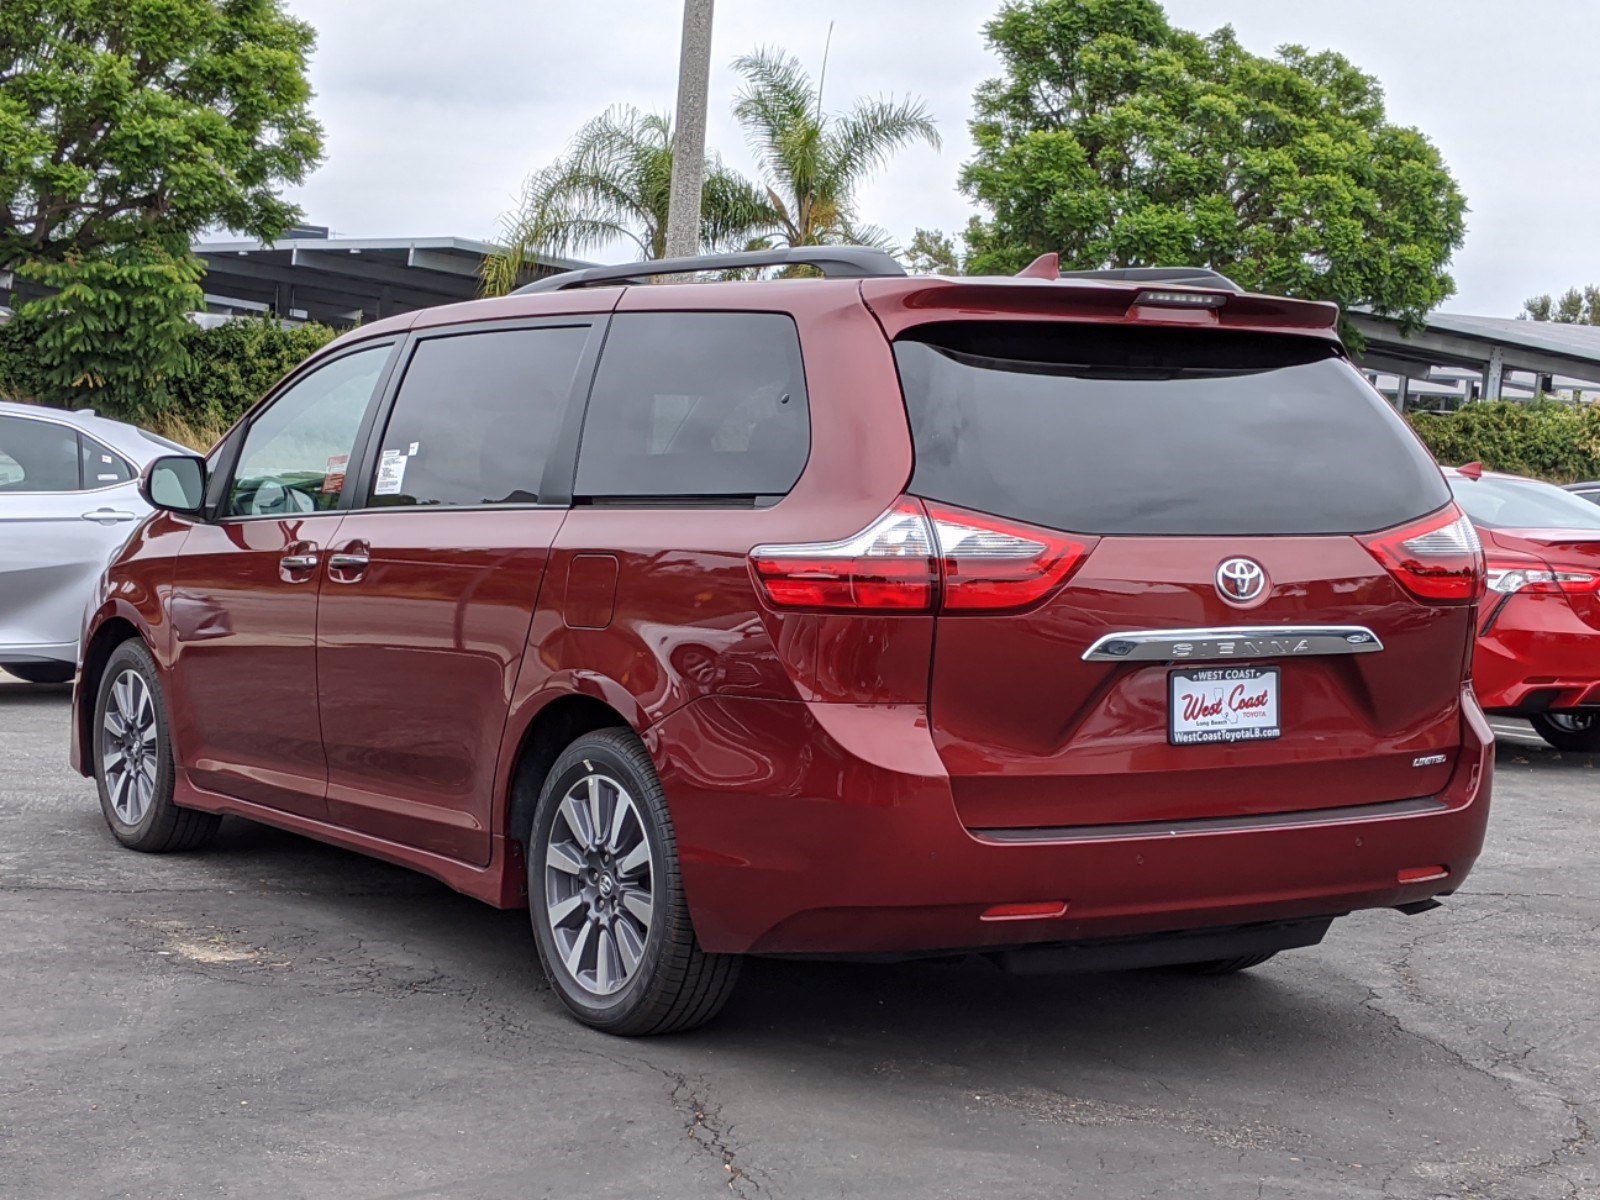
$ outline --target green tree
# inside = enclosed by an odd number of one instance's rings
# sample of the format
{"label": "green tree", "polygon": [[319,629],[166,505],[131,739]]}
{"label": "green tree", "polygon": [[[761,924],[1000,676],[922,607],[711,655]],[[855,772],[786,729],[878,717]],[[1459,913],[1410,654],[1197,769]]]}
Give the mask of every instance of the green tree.
{"label": "green tree", "polygon": [[1546,294],[1527,300],[1520,318],[1536,321],[1570,324],[1600,325],[1600,287],[1590,285],[1582,289],[1570,288],[1558,298]]}
{"label": "green tree", "polygon": [[299,217],[277,189],[300,180],[320,159],[323,133],[310,114],[306,65],[315,34],[285,13],[279,0],[5,0],[0,5],[0,268],[53,289],[52,296],[24,306],[17,320],[40,325],[38,340],[52,400],[69,403],[91,398],[114,409],[148,393],[149,382],[182,364],[182,313],[200,304],[199,265],[188,247],[207,228],[223,227],[270,241]]}
{"label": "green tree", "polygon": [[909,270],[915,274],[931,274],[960,275],[960,260],[957,248],[951,236],[939,230],[927,230],[918,228],[902,256]]}
{"label": "green tree", "polygon": [[1064,266],[1205,265],[1227,272],[1245,287],[1358,305],[1415,322],[1455,290],[1446,265],[1463,240],[1465,201],[1437,150],[1420,132],[1387,121],[1379,84],[1340,55],[1285,46],[1269,59],[1245,51],[1229,27],[1203,38],[1172,26],[1155,0],[1013,0],[985,28],[1005,74],[980,86],[975,98],[975,158],[963,168],[962,188],[990,213],[970,224],[968,269],[976,273],[1017,271],[1040,252],[1060,251]]}
{"label": "green tree", "polygon": [[[632,242],[644,260],[664,257],[673,153],[672,125],[668,116],[619,105],[584,125],[562,157],[529,177],[517,210],[503,220],[504,253],[486,259],[481,278],[486,295],[504,295],[521,282],[536,253],[573,254],[618,240]],[[701,246],[707,251],[740,249],[774,224],[774,215],[758,188],[708,154],[703,185]]]}
{"label": "green tree", "polygon": [[889,239],[881,229],[859,223],[855,202],[855,189],[898,150],[919,141],[938,148],[941,142],[932,117],[921,99],[859,99],[847,112],[824,113],[821,89],[792,55],[768,48],[736,60],[734,66],[745,81],[735,100],[734,112],[757,159],[777,225],[767,244],[794,246],[852,243],[886,245]]}

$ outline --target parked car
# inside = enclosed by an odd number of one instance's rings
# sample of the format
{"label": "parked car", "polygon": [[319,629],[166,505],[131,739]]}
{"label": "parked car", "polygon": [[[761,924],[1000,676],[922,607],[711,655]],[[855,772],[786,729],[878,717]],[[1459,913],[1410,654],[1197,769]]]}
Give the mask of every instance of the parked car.
{"label": "parked car", "polygon": [[690,269],[817,264],[828,278],[625,286],[683,261],[560,274],[511,297],[430,309],[362,326],[315,355],[246,416],[209,457],[157,461],[147,491],[158,512],[114,562],[90,622],[75,705],[73,763],[96,779],[111,832],[140,851],[198,847],[229,812],[417,868],[496,906],[529,906],[539,954],[557,995],[582,1022],[625,1035],[690,1028],[718,1011],[746,954],[913,956],[979,949],[1019,972],[1179,963],[1226,973],[1320,940],[1334,918],[1364,907],[1419,912],[1459,887],[1480,852],[1489,801],[1493,738],[1465,677],[1484,574],[1481,548],[1434,461],[1344,356],[1333,306],[1249,294],[1211,272],[1149,271],[1058,278],[1047,262],[1009,279],[908,278],[888,256],[850,247],[693,259]]}
{"label": "parked car", "polygon": [[1492,714],[1525,717],[1545,741],[1562,750],[1600,751],[1600,508],[1559,487],[1533,479],[1484,471],[1478,463],[1445,472],[1457,501],[1477,526],[1487,554],[1489,596],[1481,610],[1473,676],[1479,702]]}
{"label": "parked car", "polygon": [[1584,481],[1564,485],[1564,490],[1574,493],[1592,504],[1600,505],[1600,481]]}
{"label": "parked car", "polygon": [[31,683],[68,682],[76,671],[79,636],[96,581],[111,556],[150,509],[138,491],[137,475],[150,460],[185,448],[130,426],[83,411],[71,412],[0,401],[0,668]]}

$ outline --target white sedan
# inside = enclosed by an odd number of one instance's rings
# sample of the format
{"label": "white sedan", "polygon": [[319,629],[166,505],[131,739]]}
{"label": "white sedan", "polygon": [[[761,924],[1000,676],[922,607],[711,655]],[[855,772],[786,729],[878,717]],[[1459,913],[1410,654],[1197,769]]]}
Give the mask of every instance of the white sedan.
{"label": "white sedan", "polygon": [[127,424],[101,418],[88,411],[71,412],[0,401],[0,668],[31,683],[65,682],[75,674],[82,621],[96,581],[110,558],[150,510],[136,490],[139,475],[148,460],[185,449]]}

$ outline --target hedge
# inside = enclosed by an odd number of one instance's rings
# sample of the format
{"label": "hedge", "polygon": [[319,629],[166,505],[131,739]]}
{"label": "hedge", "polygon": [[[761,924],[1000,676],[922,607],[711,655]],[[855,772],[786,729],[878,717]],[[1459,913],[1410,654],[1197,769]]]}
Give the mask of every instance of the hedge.
{"label": "hedge", "polygon": [[132,403],[114,404],[87,385],[64,392],[52,389],[35,362],[28,325],[20,321],[0,327],[0,396],[69,408],[93,407],[104,415],[131,422],[203,446],[229,425],[286,373],[337,335],[333,329],[315,324],[288,326],[273,320],[234,319],[209,330],[191,325],[183,331],[183,366],[161,379],[151,381],[145,392]]}
{"label": "hedge", "polygon": [[1550,400],[1524,404],[1501,401],[1471,403],[1450,414],[1410,414],[1410,423],[1440,462],[1451,466],[1479,460],[1489,469],[1536,477],[1558,483],[1600,478],[1600,406],[1579,406]]}

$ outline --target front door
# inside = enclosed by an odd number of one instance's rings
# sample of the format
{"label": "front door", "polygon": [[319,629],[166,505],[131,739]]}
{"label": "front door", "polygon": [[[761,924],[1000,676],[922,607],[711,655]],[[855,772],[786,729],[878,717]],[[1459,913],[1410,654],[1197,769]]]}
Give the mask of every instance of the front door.
{"label": "front door", "polygon": [[326,766],[318,714],[316,647],[317,596],[324,579],[323,561],[339,530],[345,471],[394,343],[357,348],[302,375],[251,419],[215,520],[195,524],[177,559],[170,608],[173,630],[174,743],[180,766],[197,787],[305,816],[325,817]]}
{"label": "front door", "polygon": [[355,510],[346,515],[332,544],[321,596],[318,663],[331,821],[346,827],[478,865],[488,862],[496,758],[551,544],[567,510],[568,496],[551,494],[543,476],[572,400],[587,384],[597,341],[586,317],[483,332],[448,332],[416,339]]}

